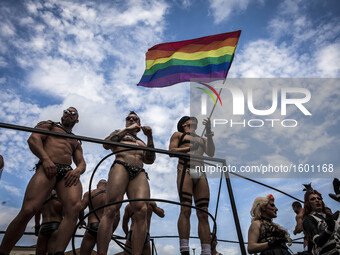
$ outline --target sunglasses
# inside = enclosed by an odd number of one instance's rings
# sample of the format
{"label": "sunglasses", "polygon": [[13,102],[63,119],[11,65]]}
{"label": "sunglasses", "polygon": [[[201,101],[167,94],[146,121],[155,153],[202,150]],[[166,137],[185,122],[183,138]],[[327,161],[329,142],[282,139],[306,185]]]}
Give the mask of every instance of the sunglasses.
{"label": "sunglasses", "polygon": [[128,116],[127,118],[126,116],[126,121],[128,121],[132,119],[133,121],[137,121],[140,119],[138,117],[134,116]]}
{"label": "sunglasses", "polygon": [[71,111],[67,109],[62,112],[65,114],[69,114],[73,115],[73,116],[77,114],[77,112],[75,111]]}

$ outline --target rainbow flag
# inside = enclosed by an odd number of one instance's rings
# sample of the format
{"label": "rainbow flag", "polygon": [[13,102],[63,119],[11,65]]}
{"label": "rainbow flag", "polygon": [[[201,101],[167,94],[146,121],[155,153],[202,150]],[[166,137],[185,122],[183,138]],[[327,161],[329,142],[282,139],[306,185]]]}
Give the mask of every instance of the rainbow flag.
{"label": "rainbow flag", "polygon": [[146,69],[140,81],[137,85],[147,87],[166,87],[177,83],[194,80],[197,81],[208,81],[221,80],[225,79],[231,65],[236,47],[242,30],[234,32],[219,34],[190,40],[158,44],[149,49],[146,55]]}

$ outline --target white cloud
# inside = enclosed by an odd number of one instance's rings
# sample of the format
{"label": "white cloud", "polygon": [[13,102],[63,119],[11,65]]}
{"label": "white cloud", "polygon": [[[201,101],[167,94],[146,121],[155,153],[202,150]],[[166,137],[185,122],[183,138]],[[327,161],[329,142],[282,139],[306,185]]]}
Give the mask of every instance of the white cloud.
{"label": "white cloud", "polygon": [[340,43],[336,43],[334,44],[330,44],[323,48],[315,54],[316,56],[318,69],[326,76],[334,77],[338,77],[340,74],[340,64],[339,66],[340,60]]}
{"label": "white cloud", "polygon": [[14,186],[7,184],[7,182],[3,181],[2,182],[0,187],[4,189],[11,194],[13,194],[15,196],[21,196],[23,192],[22,191],[22,190]]}
{"label": "white cloud", "polygon": [[[216,24],[220,23],[225,20],[226,20],[232,15],[236,13],[237,14],[241,12],[247,10],[248,6],[252,1],[248,0],[209,0],[210,6],[210,11],[213,17],[214,17],[214,21]],[[263,1],[262,0],[258,0],[257,3],[262,3]]]}

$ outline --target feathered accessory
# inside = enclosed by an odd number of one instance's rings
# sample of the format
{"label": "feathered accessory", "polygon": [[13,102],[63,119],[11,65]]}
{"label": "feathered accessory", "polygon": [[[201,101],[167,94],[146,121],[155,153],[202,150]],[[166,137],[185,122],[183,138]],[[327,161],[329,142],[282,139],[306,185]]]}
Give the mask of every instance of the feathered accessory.
{"label": "feathered accessory", "polygon": [[314,189],[312,188],[311,183],[307,184],[303,184],[304,187],[306,187],[302,190],[305,191],[307,192],[308,191],[312,193],[315,193]]}

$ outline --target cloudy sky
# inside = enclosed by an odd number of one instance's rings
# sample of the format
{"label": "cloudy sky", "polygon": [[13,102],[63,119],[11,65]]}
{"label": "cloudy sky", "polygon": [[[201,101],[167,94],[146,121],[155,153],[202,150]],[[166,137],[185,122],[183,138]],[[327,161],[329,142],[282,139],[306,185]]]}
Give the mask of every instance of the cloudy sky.
{"label": "cloudy sky", "polygon": [[[113,130],[123,127],[125,117],[129,110],[136,110],[141,117],[142,124],[152,126],[156,148],[167,149],[170,135],[174,132],[179,117],[190,113],[190,83],[183,83],[160,89],[151,89],[136,86],[143,74],[147,49],[158,43],[185,40],[220,33],[243,30],[228,78],[338,78],[340,74],[340,24],[339,19],[340,5],[337,0],[323,1],[216,0],[202,1],[184,0],[158,1],[11,1],[0,2],[0,122],[32,127],[41,120],[59,120],[63,109],[74,105],[80,112],[80,121],[73,130],[75,134],[103,139]],[[237,165],[244,164],[319,163],[334,164],[335,173],[339,173],[339,130],[339,83],[327,80],[319,85],[312,83],[302,86],[311,90],[312,100],[308,107],[313,115],[308,119],[293,111],[289,113],[290,118],[298,119],[300,124],[295,130],[280,128],[257,130],[250,129],[216,128],[217,156]],[[37,160],[29,151],[26,141],[30,134],[0,128],[0,153],[5,157],[5,166],[0,183],[0,230],[4,230],[20,208],[26,186],[33,173],[32,169]],[[283,226],[292,234],[295,216],[290,207],[293,200],[273,191],[241,179],[232,178],[232,184],[245,241],[250,221],[249,213],[253,198],[273,193],[279,210],[277,222]],[[177,201],[176,186],[176,160],[164,155],[158,155],[155,164],[148,167],[152,197]],[[326,195],[331,192],[331,175],[324,174],[315,178],[263,178],[257,179],[302,199],[302,184],[311,182],[324,196],[325,203],[335,211],[340,206]],[[228,194],[223,184],[218,213],[218,239],[237,240]],[[151,235],[177,235],[176,222],[179,208],[166,204],[159,204],[166,211],[166,217],[161,220],[155,215],[151,229]],[[100,145],[83,142],[87,170],[81,178],[85,192],[88,188],[90,175],[101,158],[108,154]],[[158,253],[167,255],[178,254],[178,239],[155,240]],[[218,179],[212,177],[209,181],[211,192],[211,204],[209,210],[215,213],[218,188]],[[240,254],[239,246],[219,242],[218,250],[225,254]],[[108,159],[100,167],[94,181],[105,178],[113,159]],[[22,237],[20,245],[31,245],[35,243],[35,237]],[[193,212],[192,217],[192,235],[197,235],[197,221]],[[190,247],[200,250],[198,241],[192,239]],[[292,250],[297,251],[301,250],[299,245],[293,245]],[[27,226],[27,231],[32,231],[33,221]],[[111,252],[120,250],[112,243]],[[268,92],[263,103],[270,101]],[[261,98],[261,86],[256,95]],[[116,234],[123,234],[119,226]]]}

